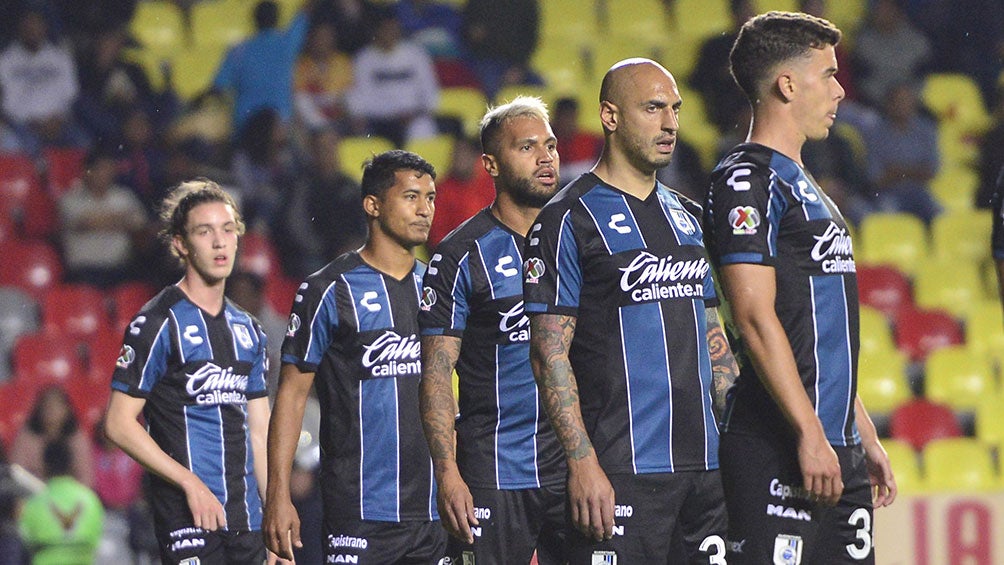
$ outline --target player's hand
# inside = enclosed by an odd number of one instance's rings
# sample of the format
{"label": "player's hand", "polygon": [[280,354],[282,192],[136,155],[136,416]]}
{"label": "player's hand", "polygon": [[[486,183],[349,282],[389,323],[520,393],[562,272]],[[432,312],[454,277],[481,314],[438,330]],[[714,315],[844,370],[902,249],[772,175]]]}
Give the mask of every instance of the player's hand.
{"label": "player's hand", "polygon": [[838,456],[824,436],[821,432],[805,436],[799,441],[798,450],[798,457],[803,479],[804,488],[819,502],[826,505],[835,505],[842,495],[843,487],[842,476]]}
{"label": "player's hand", "polygon": [[271,551],[267,551],[267,556],[266,565],[295,565],[295,560],[291,559],[283,559],[279,557]]}
{"label": "player's hand", "polygon": [[897,495],[898,491],[890,461],[886,452],[878,440],[868,445],[864,445],[866,464],[873,492],[873,507],[878,508],[892,504]]}
{"label": "player's hand", "polygon": [[192,514],[194,526],[209,531],[214,531],[226,526],[226,515],[222,505],[213,493],[209,489],[196,475],[192,474],[190,478],[181,484],[183,490],[186,496],[188,506]]}
{"label": "player's hand", "polygon": [[300,537],[300,522],[297,512],[288,497],[281,501],[277,497],[273,496],[266,502],[263,516],[262,531],[267,549],[278,557],[291,561],[294,559],[293,552],[293,547],[302,548],[303,544]]}
{"label": "player's hand", "polygon": [[583,535],[596,541],[609,540],[613,535],[615,494],[613,488],[595,456],[591,455],[583,459],[569,463],[568,482],[568,493],[572,523]]}
{"label": "player's hand", "polygon": [[473,544],[474,538],[470,528],[479,524],[474,512],[473,498],[468,487],[460,475],[455,464],[441,470],[437,467],[436,474],[437,488],[437,502],[441,523],[448,534],[469,544]]}

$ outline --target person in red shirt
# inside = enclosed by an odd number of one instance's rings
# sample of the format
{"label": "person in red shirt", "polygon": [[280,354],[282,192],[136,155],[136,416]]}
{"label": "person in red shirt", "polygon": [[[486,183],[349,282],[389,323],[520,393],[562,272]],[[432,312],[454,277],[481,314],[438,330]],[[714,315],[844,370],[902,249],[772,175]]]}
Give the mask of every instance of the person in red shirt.
{"label": "person in red shirt", "polygon": [[437,181],[436,213],[434,217],[427,244],[429,250],[434,249],[443,238],[461,223],[492,203],[495,197],[494,185],[490,176],[478,162],[481,155],[481,150],[478,141],[461,137],[457,139],[454,148],[451,166],[445,178]]}

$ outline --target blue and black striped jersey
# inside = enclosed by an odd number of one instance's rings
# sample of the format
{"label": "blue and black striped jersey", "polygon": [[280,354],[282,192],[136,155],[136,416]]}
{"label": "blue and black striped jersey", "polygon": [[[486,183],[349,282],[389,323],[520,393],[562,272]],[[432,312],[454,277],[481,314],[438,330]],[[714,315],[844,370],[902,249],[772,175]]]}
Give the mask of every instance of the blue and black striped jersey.
{"label": "blue and black striped jersey", "polygon": [[425,278],[419,320],[423,335],[447,335],[461,338],[461,349],[456,368],[459,379],[459,415],[457,421],[457,460],[462,476],[469,485],[481,488],[522,489],[561,484],[565,479],[564,457],[540,400],[529,361],[529,323],[523,311],[523,293],[521,271],[524,237],[508,229],[486,208],[463,224],[441,242],[431,260]]}
{"label": "blue and black striped jersey", "polygon": [[545,313],[576,317],[575,333],[569,355],[578,386],[583,419],[600,461],[606,473],[653,473],[718,469],[718,430],[712,410],[710,353],[708,349],[706,308],[718,305],[709,263],[702,241],[699,206],[660,184],[642,201],[607,184],[591,173],[577,178],[544,208],[527,237],[524,267],[525,310],[530,314]]}
{"label": "blue and black striped jersey", "polygon": [[412,272],[400,281],[371,267],[354,251],[338,258],[311,276],[300,286],[293,305],[289,326],[282,348],[282,362],[296,365],[302,371],[315,373],[314,383],[321,408],[321,483],[326,514],[331,517],[392,522],[437,520],[432,464],[419,416],[418,386],[421,375],[421,353],[417,318],[420,287],[425,265],[417,261]]}
{"label": "blue and black striped jersey", "polygon": [[[750,143],[738,145],[714,170],[706,211],[705,225],[709,250],[716,265],[743,263],[770,265],[775,269],[776,291],[775,310],[790,343],[801,379],[831,444],[845,446],[861,442],[854,422],[859,339],[857,286],[852,241],[839,210],[804,169],[793,160],[762,145]],[[740,339],[732,342],[741,371],[726,411],[725,430],[761,434],[791,433],[786,420],[759,379]]]}
{"label": "blue and black striped jersey", "polygon": [[[146,400],[143,411],[150,435],[163,451],[197,475],[215,495],[225,508],[228,530],[252,531],[261,529],[261,501],[253,469],[253,460],[246,408],[248,400],[266,396],[266,336],[254,318],[228,300],[220,314],[214,316],[200,309],[176,286],[169,286],[143,307],[126,329],[123,345],[112,380],[112,389]],[[169,530],[193,524],[184,491],[151,474],[151,501],[160,527]]]}

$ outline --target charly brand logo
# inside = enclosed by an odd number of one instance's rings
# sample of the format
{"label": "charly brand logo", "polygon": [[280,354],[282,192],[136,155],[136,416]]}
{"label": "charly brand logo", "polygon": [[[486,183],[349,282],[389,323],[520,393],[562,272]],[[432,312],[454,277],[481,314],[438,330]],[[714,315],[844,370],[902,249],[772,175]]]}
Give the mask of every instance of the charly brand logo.
{"label": "charly brand logo", "polygon": [[631,299],[636,302],[674,298],[690,298],[703,296],[703,282],[709,271],[710,267],[705,258],[680,261],[674,261],[672,255],[661,258],[647,252],[640,252],[628,266],[620,268],[622,272],[620,283],[621,289],[626,293],[630,293]]}
{"label": "charly brand logo", "polygon": [[194,373],[186,373],[187,378],[186,391],[199,405],[242,404],[247,402],[245,393],[250,376],[235,373],[232,367],[223,368],[213,363],[207,363],[201,367]]}
{"label": "charly brand logo", "polygon": [[536,257],[531,257],[525,261],[524,267],[524,271],[527,283],[537,283],[545,272],[545,266],[543,261]]}
{"label": "charly brand logo", "polygon": [[519,274],[519,269],[516,267],[508,267],[516,261],[512,256],[507,255],[500,258],[494,268],[495,271],[505,277],[511,277]]}
{"label": "charly brand logo", "polygon": [[812,237],[817,241],[810,252],[813,260],[820,263],[824,273],[842,273],[855,272],[856,268],[853,256],[853,250],[851,237],[847,233],[846,229],[841,228],[831,221],[822,235]]}
{"label": "charly brand logo", "polygon": [[388,330],[370,344],[365,346],[362,361],[363,365],[368,369],[373,377],[389,377],[403,375],[412,375],[417,376],[421,374],[420,343],[415,334],[404,337],[392,331]]}
{"label": "charly brand logo", "polygon": [[420,309],[424,311],[429,311],[436,302],[437,300],[437,295],[434,289],[430,287],[424,287],[422,293],[420,300]]}
{"label": "charly brand logo", "polygon": [[509,342],[529,342],[529,321],[524,312],[524,302],[520,301],[506,312],[500,312],[499,331],[507,336]]}

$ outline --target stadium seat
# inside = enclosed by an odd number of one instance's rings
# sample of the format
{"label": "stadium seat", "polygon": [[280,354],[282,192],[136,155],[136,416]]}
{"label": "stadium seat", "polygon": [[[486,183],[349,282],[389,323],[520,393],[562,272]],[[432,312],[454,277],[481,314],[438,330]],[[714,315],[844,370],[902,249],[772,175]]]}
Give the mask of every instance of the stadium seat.
{"label": "stadium seat", "polygon": [[[666,38],[669,34],[671,17],[667,11],[665,3],[660,0],[617,0],[617,2],[607,2],[601,5],[605,7],[601,12],[601,24],[608,35],[617,34],[639,38],[650,37]],[[713,0],[706,0],[710,4]]]}
{"label": "stadium seat", "polygon": [[24,392],[26,398],[32,397],[35,392],[52,383],[61,383],[76,378],[80,378],[84,373],[83,363],[77,347],[63,335],[43,332],[23,336],[15,343],[13,354],[14,383]]}
{"label": "stadium seat", "polygon": [[992,219],[989,210],[975,210],[970,208],[962,210],[949,210],[936,217],[931,224],[931,240],[933,256],[938,259],[978,263],[990,257],[990,248],[989,243],[992,227]]}
{"label": "stadium seat", "polygon": [[593,37],[600,33],[597,2],[590,0],[550,0],[540,3],[540,33],[542,42],[557,41],[562,41],[578,37]]}
{"label": "stadium seat", "polygon": [[[547,40],[533,53],[531,62],[532,67],[540,73],[552,92],[568,95],[578,92],[583,85],[589,83],[593,73],[592,54],[595,49],[591,46],[594,38],[574,38],[566,40]],[[475,132],[468,132],[469,136]]]}
{"label": "stadium seat", "polygon": [[870,265],[888,264],[909,275],[915,274],[919,269],[924,259],[929,255],[926,229],[922,221],[913,215],[902,213],[875,213],[867,216],[862,220],[859,233],[861,243],[860,250],[861,262]]}
{"label": "stadium seat", "polygon": [[72,188],[75,182],[83,176],[85,169],[86,149],[71,147],[48,147],[43,150],[43,156],[46,166],[46,182],[48,189],[54,198],[58,199],[63,193]]}
{"label": "stadium seat", "polygon": [[0,382],[8,380],[12,374],[12,370],[10,362],[10,354],[16,342],[21,336],[36,332],[40,327],[38,303],[29,295],[20,289],[9,287],[0,287]]}
{"label": "stadium seat", "polygon": [[996,352],[1004,352],[1004,319],[1000,302],[996,300],[986,300],[975,306],[965,319],[965,327],[966,345],[976,354],[986,354]]}
{"label": "stadium seat", "polygon": [[339,144],[339,155],[342,172],[360,183],[362,176],[362,169],[364,162],[377,154],[394,148],[393,144],[387,139],[376,136],[350,136],[342,139]]}
{"label": "stadium seat", "polygon": [[859,308],[860,350],[862,355],[869,354],[883,355],[890,352],[895,352],[896,348],[889,322],[884,313],[863,303]]}
{"label": "stadium seat", "polygon": [[110,384],[111,370],[106,370],[108,377],[103,382],[86,376],[69,381],[63,385],[77,414],[81,427],[86,433],[90,433],[103,416],[107,406],[111,391]]}
{"label": "stadium seat", "polygon": [[57,285],[46,293],[42,302],[44,327],[46,331],[58,333],[78,342],[91,340],[99,333],[108,332],[111,328],[103,293],[96,288],[86,285]]}
{"label": "stadium seat", "polygon": [[918,455],[909,444],[899,440],[884,437],[881,442],[889,457],[899,492],[905,494],[917,494],[922,492],[923,484]]}
{"label": "stadium seat", "polygon": [[10,382],[0,384],[0,439],[6,449],[12,445],[18,433],[31,412],[32,404],[24,395],[24,391],[19,390],[15,384]]}
{"label": "stadium seat", "polygon": [[673,11],[671,15],[673,23],[673,30],[682,33],[698,42],[708,37],[721,33],[727,32],[730,26],[731,19],[727,0],[678,0],[673,3]]}
{"label": "stadium seat", "polygon": [[294,299],[301,282],[285,276],[275,276],[267,280],[265,289],[267,302],[275,311],[281,315],[285,315],[289,313],[293,304]]}
{"label": "stadium seat", "polygon": [[170,58],[173,74],[174,91],[184,102],[189,102],[204,92],[210,87],[224,57],[225,53],[225,46],[206,46],[196,47],[192,46],[176,51]]}
{"label": "stadium seat", "polygon": [[[518,96],[531,96],[538,97],[550,106],[554,100],[548,87],[541,85],[525,85],[517,84],[503,86],[495,95],[494,104],[500,104],[510,102]],[[423,141],[421,139],[412,141]]]}
{"label": "stadium seat", "polygon": [[[832,22],[843,31],[844,37],[853,36],[857,30],[865,20],[866,10],[868,6],[868,0],[841,0],[834,2],[827,2],[826,9],[826,18]],[[847,47],[850,43],[841,39],[841,46]]]}
{"label": "stadium seat", "polygon": [[46,238],[54,233],[57,222],[55,203],[50,194],[43,189],[41,181],[34,164],[28,157],[18,154],[0,154],[0,214],[3,218],[4,224],[16,234],[31,238]]}
{"label": "stadium seat", "polygon": [[475,136],[479,129],[479,123],[488,106],[488,102],[483,93],[479,90],[473,88],[455,87],[440,90],[439,104],[436,113],[439,117],[450,117],[460,119],[465,135]]}
{"label": "stadium seat", "polygon": [[1004,394],[1000,393],[988,395],[981,399],[977,407],[975,422],[975,433],[977,438],[984,442],[997,448],[999,458],[1004,452],[1004,416]]}
{"label": "stadium seat", "polygon": [[237,259],[237,268],[242,271],[250,272],[266,279],[281,271],[278,254],[268,236],[256,231],[249,231],[242,236],[240,240],[239,251]]}
{"label": "stadium seat", "polygon": [[941,167],[929,183],[930,192],[941,205],[949,212],[971,210],[979,184],[979,177],[972,167],[949,162]]}
{"label": "stadium seat", "polygon": [[116,333],[120,333],[142,307],[157,294],[157,290],[149,284],[140,282],[127,282],[116,286],[110,292],[110,308],[112,319],[112,325]]}
{"label": "stadium seat", "polygon": [[858,365],[858,373],[857,392],[870,413],[886,415],[892,413],[897,407],[910,400],[912,395],[908,382],[905,356],[898,351],[861,353]]}
{"label": "stadium seat", "polygon": [[927,443],[936,439],[958,437],[963,436],[963,431],[952,409],[946,405],[932,402],[924,398],[918,398],[900,406],[892,412],[890,420],[890,433],[892,437],[910,444],[917,451],[922,450]]}
{"label": "stadium seat", "polygon": [[908,278],[896,268],[888,266],[869,266],[859,265],[857,269],[859,300],[862,304],[867,305],[885,314],[890,320],[895,321],[904,310],[912,307],[913,300],[911,284]]}
{"label": "stadium seat", "polygon": [[17,153],[0,153],[0,198],[5,199],[11,198],[17,200],[24,198],[30,191],[41,187],[40,179],[34,164],[29,156]]}
{"label": "stadium seat", "polygon": [[951,438],[931,441],[925,448],[922,455],[926,490],[937,493],[980,493],[999,489],[1000,481],[989,447],[974,438]]}
{"label": "stadium seat", "polygon": [[47,290],[58,284],[62,277],[62,267],[58,254],[48,243],[36,241],[12,242],[5,245],[3,261],[0,261],[0,285],[13,286],[23,289],[37,298],[44,294]]}
{"label": "stadium seat", "polygon": [[250,36],[254,32],[252,11],[248,6],[252,4],[235,0],[204,0],[191,6],[190,16],[191,34],[193,45],[197,48],[208,48],[217,50],[233,45]]}
{"label": "stadium seat", "polygon": [[925,384],[924,389],[926,397],[934,401],[946,404],[956,410],[974,412],[983,396],[998,394],[998,388],[986,358],[972,355],[966,347],[960,346],[947,347],[931,352],[926,361],[925,368]]}
{"label": "stadium seat", "polygon": [[118,332],[107,331],[95,336],[87,345],[87,359],[86,368],[89,374],[99,374],[103,372],[109,379],[114,369],[115,363],[122,349],[122,344],[125,330]]}
{"label": "stadium seat", "polygon": [[681,129],[680,135],[682,139],[691,144],[698,153],[701,159],[701,163],[706,170],[710,170],[714,167],[721,135],[709,120],[703,98],[698,92],[689,89],[678,82],[679,89],[683,102],[685,127]]}
{"label": "stadium seat", "polygon": [[940,309],[950,313],[959,318],[964,318],[974,307],[982,302],[984,294],[979,271],[975,262],[964,260],[938,259],[927,261],[925,267],[917,272],[914,278],[914,300],[917,307],[924,309]]}
{"label": "stadium seat", "polygon": [[168,0],[148,0],[137,4],[133,18],[130,23],[130,32],[144,48],[165,52],[170,52],[181,48],[186,43],[183,15],[177,4]]}
{"label": "stadium seat", "polygon": [[982,94],[974,79],[967,75],[959,73],[931,73],[924,81],[921,96],[924,106],[934,114],[938,121],[939,127],[946,126],[961,132],[976,134],[982,133],[989,127],[991,120],[984,104]]}
{"label": "stadium seat", "polygon": [[947,313],[939,311],[928,311],[909,308],[904,310],[897,321],[895,331],[897,346],[908,355],[911,361],[921,362],[933,351],[947,346],[962,344],[964,340],[962,330],[958,322]]}
{"label": "stadium seat", "polygon": [[421,156],[435,167],[437,174],[440,178],[444,178],[448,172],[452,161],[453,149],[455,140],[453,136],[445,134],[440,134],[432,137],[415,139],[409,141],[404,148]]}

